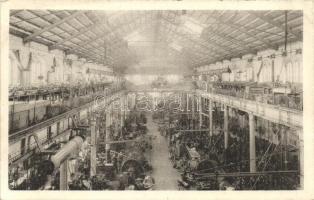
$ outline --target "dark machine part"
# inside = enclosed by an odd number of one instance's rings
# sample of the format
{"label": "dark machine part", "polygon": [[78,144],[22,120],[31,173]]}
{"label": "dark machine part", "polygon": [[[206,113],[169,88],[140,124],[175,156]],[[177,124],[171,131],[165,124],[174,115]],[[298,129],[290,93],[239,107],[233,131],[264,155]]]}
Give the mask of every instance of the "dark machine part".
{"label": "dark machine part", "polygon": [[50,159],[42,161],[39,167],[40,171],[47,175],[52,173],[56,168],[59,168],[62,163],[63,162],[67,159],[72,152],[76,152],[81,146],[83,143],[83,137],[79,136],[76,136],[72,139],[62,147],[56,153],[50,157]]}
{"label": "dark machine part", "polygon": [[122,172],[133,172],[136,177],[137,177],[143,174],[144,173],[144,169],[139,161],[132,159],[128,159],[130,160],[126,160],[122,165],[122,169],[121,167]]}
{"label": "dark machine part", "polygon": [[55,154],[51,156],[46,154],[47,155],[43,155],[40,157],[43,157],[39,163],[35,163],[31,175],[30,181],[32,186],[31,189],[35,189],[34,190],[38,189],[44,185],[48,180],[48,176],[54,174],[52,173],[56,170],[55,169],[59,168],[62,163],[71,155],[71,153],[75,152],[80,148],[84,141],[82,136],[75,136],[55,153]]}
{"label": "dark machine part", "polygon": [[52,162],[49,160],[45,160],[41,162],[38,167],[38,175],[42,176],[46,176],[52,174],[55,168],[53,162]]}
{"label": "dark machine part", "polygon": [[218,165],[218,163],[216,161],[212,160],[204,160],[200,162],[197,167],[195,172],[201,171],[203,173],[208,172],[206,173],[211,173],[209,172],[213,173],[215,172]]}

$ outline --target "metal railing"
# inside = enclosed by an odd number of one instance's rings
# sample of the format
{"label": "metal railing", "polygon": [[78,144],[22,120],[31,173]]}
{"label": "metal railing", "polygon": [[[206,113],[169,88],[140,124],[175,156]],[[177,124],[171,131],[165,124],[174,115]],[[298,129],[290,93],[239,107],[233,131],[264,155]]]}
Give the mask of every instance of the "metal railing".
{"label": "metal railing", "polygon": [[264,94],[253,94],[250,92],[246,92],[245,89],[234,89],[230,88],[226,89],[213,86],[210,87],[208,83],[204,81],[200,81],[195,84],[197,89],[209,92],[211,93],[224,95],[229,96],[251,100],[266,104],[278,106],[295,110],[299,111],[303,111],[302,93],[299,94],[299,98],[296,94],[294,97],[289,97],[286,95]]}
{"label": "metal railing", "polygon": [[301,128],[303,125],[303,115],[302,111],[300,111],[279,106],[263,103],[258,102],[250,100],[244,99],[239,98],[226,95],[211,93],[197,89],[197,93],[203,97],[211,99],[217,102],[219,102],[231,107],[233,107],[246,112],[254,114],[254,115],[276,123],[285,125],[290,127],[292,126]]}

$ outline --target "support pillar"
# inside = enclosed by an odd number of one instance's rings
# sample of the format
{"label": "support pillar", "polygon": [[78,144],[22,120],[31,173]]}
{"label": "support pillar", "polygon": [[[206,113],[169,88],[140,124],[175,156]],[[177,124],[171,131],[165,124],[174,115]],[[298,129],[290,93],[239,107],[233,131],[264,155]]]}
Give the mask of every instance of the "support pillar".
{"label": "support pillar", "polygon": [[195,122],[195,96],[196,95],[192,94],[192,127],[194,130],[196,125]]}
{"label": "support pillar", "polygon": [[[191,105],[190,100],[190,96],[187,92],[186,97],[186,110],[187,114],[188,112],[192,112],[192,108],[190,111],[190,103]],[[188,120],[188,126],[190,129],[191,125],[191,116],[192,115],[188,114],[187,118]]]}
{"label": "support pillar", "polygon": [[126,119],[130,111],[129,106],[129,99],[130,95],[128,94],[127,93],[124,99],[124,121]]}
{"label": "support pillar", "polygon": [[200,95],[199,102],[199,124],[201,130],[202,127],[202,98]]}
{"label": "support pillar", "polygon": [[68,190],[68,178],[67,180],[68,174],[68,159],[65,159],[60,166],[60,190]]}
{"label": "support pillar", "polygon": [[250,172],[256,172],[256,155],[255,138],[255,132],[254,115],[251,113],[249,113],[249,144],[250,166]]}
{"label": "support pillar", "polygon": [[185,97],[185,102],[184,107],[185,105],[185,111],[188,112],[189,112],[189,106],[188,101],[189,103],[188,94],[187,92],[184,97]]}
{"label": "support pillar", "polygon": [[192,103],[191,101],[192,105],[192,115],[194,121],[195,113],[195,97],[196,96],[192,95]]}
{"label": "support pillar", "polygon": [[124,123],[126,119],[126,114],[128,107],[128,101],[127,94],[123,99],[123,119]]}
{"label": "support pillar", "polygon": [[120,118],[121,122],[120,120],[121,129],[124,125],[125,117],[125,97],[123,97],[121,98],[120,111],[121,111],[120,114]]}
{"label": "support pillar", "polygon": [[228,106],[224,105],[224,148],[227,149],[228,147],[228,110],[229,110]]}
{"label": "support pillar", "polygon": [[[111,113],[109,109],[109,112],[106,113],[106,126],[105,137],[105,141],[108,142],[110,140],[110,133],[111,117]],[[107,156],[106,160],[108,163],[109,157],[110,143],[109,145],[108,143],[105,145],[106,155]]]}
{"label": "support pillar", "polygon": [[107,109],[109,109],[109,116],[111,116],[107,119],[109,119],[109,127],[113,122],[113,116],[112,107],[111,106]]}
{"label": "support pillar", "polygon": [[299,157],[300,173],[300,189],[304,189],[304,144],[303,131],[304,130],[301,129],[297,130],[297,131],[299,138]]}
{"label": "support pillar", "polygon": [[90,160],[91,164],[90,171],[90,176],[92,176],[96,175],[96,168],[97,164],[96,159],[96,148],[97,143],[96,140],[97,142],[96,136],[97,138],[96,129],[96,121],[95,119],[91,119],[91,124],[90,122],[91,128],[91,155]]}
{"label": "support pillar", "polygon": [[136,93],[133,93],[131,96],[131,106],[130,104],[131,108],[132,111],[135,107],[137,103],[137,102],[136,98],[137,100]]}
{"label": "support pillar", "polygon": [[288,146],[288,131],[290,135],[291,134],[289,129],[288,128],[284,128],[284,133],[283,131],[284,137],[284,170],[288,170],[288,150],[287,152],[288,148],[287,150]]}
{"label": "support pillar", "polygon": [[213,111],[212,106],[213,108],[212,104],[212,100],[210,99],[209,99],[209,135],[212,136],[213,134]]}

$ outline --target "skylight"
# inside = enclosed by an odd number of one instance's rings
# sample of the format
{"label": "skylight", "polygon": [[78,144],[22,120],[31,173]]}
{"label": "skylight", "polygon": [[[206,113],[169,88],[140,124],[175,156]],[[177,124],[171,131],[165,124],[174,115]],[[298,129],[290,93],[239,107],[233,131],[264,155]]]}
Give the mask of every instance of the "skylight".
{"label": "skylight", "polygon": [[147,42],[147,38],[145,37],[141,34],[136,31],[134,31],[134,32],[130,34],[125,37],[124,38],[125,42],[126,40],[128,44],[128,46],[147,46],[151,45]]}
{"label": "skylight", "polygon": [[184,27],[186,28],[193,34],[201,35],[203,31],[206,26],[205,25],[198,22],[190,18],[185,17],[184,20],[185,20],[183,24]]}

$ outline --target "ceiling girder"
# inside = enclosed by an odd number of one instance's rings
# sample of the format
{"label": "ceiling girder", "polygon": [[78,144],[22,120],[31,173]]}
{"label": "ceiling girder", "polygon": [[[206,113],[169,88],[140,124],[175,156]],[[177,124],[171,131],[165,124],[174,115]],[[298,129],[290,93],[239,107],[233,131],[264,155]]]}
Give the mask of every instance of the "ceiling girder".
{"label": "ceiling girder", "polygon": [[77,32],[70,33],[69,32],[70,36],[66,37],[62,40],[59,41],[54,44],[49,46],[49,50],[57,49],[58,47],[66,42],[78,37],[79,36],[87,32],[92,30],[97,27],[102,26],[100,25],[104,22],[97,22],[93,24],[84,28],[83,28]]}
{"label": "ceiling girder", "polygon": [[[175,33],[173,30],[173,34],[174,33],[191,41],[191,42],[203,47],[204,48],[205,48],[211,51],[211,52],[215,52],[217,54],[221,54],[221,52],[216,51],[218,50],[214,50],[211,48],[209,48],[201,42],[196,41],[194,38],[192,40],[192,35],[187,34],[183,34],[179,33],[178,29]],[[163,17],[163,19],[166,20],[164,21],[173,25],[173,22],[172,22],[167,19]],[[220,47],[217,48],[224,50],[223,51],[227,50],[225,48],[223,49]],[[185,35],[189,35],[189,37],[183,36]],[[214,46],[214,45],[209,44],[209,45]]]}
{"label": "ceiling girder", "polygon": [[[251,15],[271,25],[280,29],[285,32],[285,26],[280,23],[279,23],[275,21],[274,21],[268,17],[263,15],[263,14],[255,12],[247,12]],[[296,39],[302,40],[302,34],[296,32],[292,30],[290,29],[292,28],[288,28],[288,34],[289,34],[293,35]]]}
{"label": "ceiling girder", "polygon": [[[90,39],[79,44],[80,45],[84,46],[90,43],[95,41],[96,40],[100,39],[101,38],[107,38],[105,37],[104,37],[104,33],[99,33],[101,34],[97,34],[96,37],[90,38]],[[119,27],[111,31],[113,32],[110,33],[114,34],[116,30],[117,31],[119,29],[120,29],[124,26],[126,26],[133,21],[134,21],[134,19],[132,19],[126,23],[121,24]],[[138,18],[136,19],[135,19],[136,21],[140,19]]]}
{"label": "ceiling girder", "polygon": [[269,41],[265,39],[255,35],[255,34],[250,33],[251,29],[248,29],[248,28],[241,25],[242,24],[237,24],[224,21],[220,18],[219,17],[211,16],[213,18],[219,22],[221,24],[225,26],[231,27],[231,28],[236,30],[255,39],[261,42],[267,46],[268,48],[273,49],[277,49],[278,47],[279,46],[275,45]]}
{"label": "ceiling girder", "polygon": [[47,26],[39,30],[24,38],[23,41],[25,43],[30,41],[34,38],[42,34],[43,33],[48,31],[67,21],[76,17],[79,15],[83,14],[86,11],[76,11],[76,12],[58,21],[57,22]]}
{"label": "ceiling girder", "polygon": [[214,31],[210,29],[208,30],[209,34],[213,34],[214,36],[222,38],[222,39],[227,41],[238,46],[243,49],[244,49],[248,52],[256,53],[256,50],[252,48],[242,41],[230,36],[228,36],[228,35],[218,31]]}

